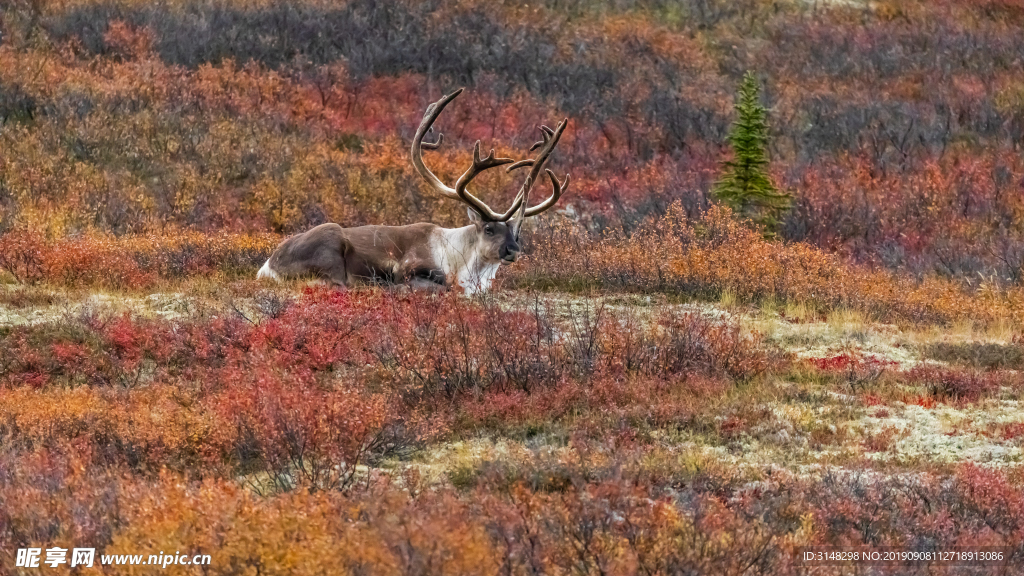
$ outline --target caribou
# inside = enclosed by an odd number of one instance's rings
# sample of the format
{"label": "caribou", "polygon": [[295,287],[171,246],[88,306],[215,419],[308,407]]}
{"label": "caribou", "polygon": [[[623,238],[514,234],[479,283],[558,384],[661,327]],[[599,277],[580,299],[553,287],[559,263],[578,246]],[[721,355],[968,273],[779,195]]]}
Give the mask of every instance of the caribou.
{"label": "caribou", "polygon": [[[520,235],[524,221],[553,207],[569,186],[569,175],[561,182],[544,166],[568,123],[565,118],[553,129],[541,125],[542,139],[531,147],[530,152],[540,149],[535,157],[517,161],[496,157],[493,149],[481,158],[480,141],[475,142],[471,166],[457,179],[454,189],[443,183],[423,162],[422,150],[437,150],[443,144],[443,134],[439,133],[436,142],[423,142],[444,108],[464,90],[459,89],[428,106],[412,141],[411,160],[415,169],[440,196],[466,203],[470,224],[459,228],[445,228],[425,222],[399,226],[370,225],[345,228],[335,223],[325,223],[284,240],[260,269],[256,278],[280,279],[314,277],[343,289],[359,284],[400,285],[435,291],[456,288],[470,294],[488,291],[500,266],[515,262],[521,251]],[[497,213],[466,188],[483,171],[507,165],[506,172],[528,167],[530,171],[507,211]],[[548,199],[529,207],[530,192],[544,169],[553,190]]]}

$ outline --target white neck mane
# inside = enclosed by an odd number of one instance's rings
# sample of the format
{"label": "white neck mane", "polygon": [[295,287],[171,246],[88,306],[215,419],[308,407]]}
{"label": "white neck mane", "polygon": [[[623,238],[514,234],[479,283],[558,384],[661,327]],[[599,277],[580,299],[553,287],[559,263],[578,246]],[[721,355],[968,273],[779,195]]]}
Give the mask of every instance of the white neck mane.
{"label": "white neck mane", "polygon": [[432,236],[430,242],[431,254],[437,264],[448,278],[461,287],[468,294],[488,291],[500,265],[498,262],[487,262],[480,253],[479,247],[476,241],[476,232],[474,224],[465,227],[452,229],[438,228]]}

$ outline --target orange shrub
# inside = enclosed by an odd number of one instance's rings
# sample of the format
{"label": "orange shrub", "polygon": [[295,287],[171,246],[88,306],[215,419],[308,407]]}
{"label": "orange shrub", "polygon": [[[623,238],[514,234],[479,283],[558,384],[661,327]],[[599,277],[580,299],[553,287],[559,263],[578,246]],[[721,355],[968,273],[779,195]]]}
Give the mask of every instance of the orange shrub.
{"label": "orange shrub", "polygon": [[287,490],[299,485],[315,491],[347,488],[355,481],[358,468],[368,451],[383,448],[386,426],[396,420],[385,397],[366,393],[341,384],[318,384],[306,374],[281,375],[272,363],[249,367],[251,374],[239,375],[239,382],[228,384],[223,391],[204,402],[218,413],[222,421],[228,422],[237,435],[234,440],[233,455],[243,470],[255,465],[267,473],[274,489]]}
{"label": "orange shrub", "polygon": [[97,461],[124,464],[140,470],[154,471],[166,467],[181,469],[203,465],[215,471],[230,452],[236,431],[196,398],[187,396],[188,392],[174,386],[158,385],[128,392],[91,388],[36,390],[21,388],[0,390],[0,430],[9,434],[8,441],[23,447],[48,446],[70,441],[92,446],[89,452]]}
{"label": "orange shrub", "polygon": [[645,291],[668,291],[704,298],[716,298],[727,291],[746,302],[768,300],[811,303],[825,311],[845,307],[862,311],[881,321],[946,322],[961,319],[992,321],[1005,317],[1024,322],[1024,291],[1017,288],[1000,289],[985,285],[972,289],[960,282],[930,277],[917,281],[910,277],[846,263],[837,256],[805,244],[769,241],[734,219],[728,209],[714,206],[698,219],[688,219],[679,205],[674,206],[662,217],[631,235],[606,235],[595,240],[575,226],[558,225],[540,230],[533,240],[535,248],[525,264],[510,270],[506,282],[512,286],[579,288],[593,287]]}
{"label": "orange shrub", "polygon": [[267,258],[280,240],[278,236],[267,234],[203,234],[192,232],[170,232],[159,235],[131,235],[118,237],[97,233],[47,240],[34,231],[18,230],[0,236],[0,268],[13,276],[16,281],[29,283],[46,282],[71,287],[97,287],[121,290],[134,290],[150,288],[159,280],[199,274],[252,272]]}

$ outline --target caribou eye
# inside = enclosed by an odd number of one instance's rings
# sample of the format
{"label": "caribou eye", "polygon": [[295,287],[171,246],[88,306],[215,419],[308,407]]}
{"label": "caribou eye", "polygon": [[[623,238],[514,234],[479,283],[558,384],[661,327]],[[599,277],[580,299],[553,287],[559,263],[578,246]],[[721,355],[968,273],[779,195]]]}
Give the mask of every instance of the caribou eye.
{"label": "caribou eye", "polygon": [[489,226],[487,227],[485,227],[485,233],[488,235],[493,235],[493,228]]}

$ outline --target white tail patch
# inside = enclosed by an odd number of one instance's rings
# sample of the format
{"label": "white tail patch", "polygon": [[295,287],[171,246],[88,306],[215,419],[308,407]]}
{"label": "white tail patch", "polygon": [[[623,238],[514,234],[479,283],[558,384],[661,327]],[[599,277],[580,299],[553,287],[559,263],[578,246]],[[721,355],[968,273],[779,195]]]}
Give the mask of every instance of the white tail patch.
{"label": "white tail patch", "polygon": [[257,279],[264,278],[269,278],[275,280],[280,281],[279,275],[270,268],[270,261],[269,258],[259,270],[257,274]]}

